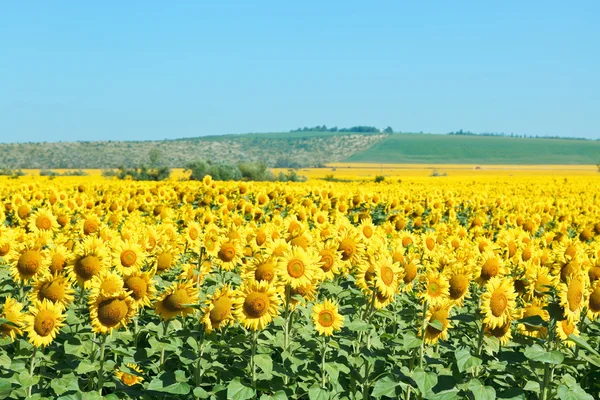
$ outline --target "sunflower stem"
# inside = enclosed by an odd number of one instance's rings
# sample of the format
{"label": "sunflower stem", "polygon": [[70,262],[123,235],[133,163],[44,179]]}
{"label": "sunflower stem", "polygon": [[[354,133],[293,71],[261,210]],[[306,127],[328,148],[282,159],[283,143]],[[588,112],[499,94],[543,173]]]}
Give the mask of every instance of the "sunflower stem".
{"label": "sunflower stem", "polygon": [[[164,346],[161,350],[160,357],[159,369],[164,369],[165,357],[165,351]],[[168,326],[169,320],[164,320],[163,323],[163,333],[162,338],[165,338],[167,335],[168,330]]]}
{"label": "sunflower stem", "polygon": [[99,371],[98,372],[98,390],[101,395],[104,382],[103,368],[104,366],[105,348],[105,344],[107,335],[105,334],[101,336],[100,345]]}
{"label": "sunflower stem", "polygon": [[428,302],[426,299],[423,303],[422,312],[422,317],[423,319],[421,329],[422,338],[419,355],[419,367],[421,367],[422,369],[423,364],[424,354],[425,336],[425,332],[427,325],[426,314],[427,310]]}
{"label": "sunflower stem", "polygon": [[328,338],[326,335],[323,339],[322,348],[321,370],[322,376],[322,388],[326,390],[326,373],[325,368],[326,360],[327,344]]}
{"label": "sunflower stem", "polygon": [[252,386],[255,390],[256,388],[256,368],[255,359],[257,343],[258,333],[257,331],[253,331],[252,334],[251,355],[250,365],[251,369],[252,381]]}
{"label": "sunflower stem", "polygon": [[201,361],[203,356],[204,348],[204,344],[205,332],[203,329],[201,334],[200,339],[197,339],[198,348],[199,352],[198,359],[196,367],[195,376],[196,386],[200,386],[200,381],[202,376],[201,371]]}
{"label": "sunflower stem", "polygon": [[[33,349],[30,361],[29,375],[32,376],[33,376],[33,374],[35,366],[35,358],[37,350],[37,347],[33,347]],[[33,386],[32,384],[28,389],[28,397],[31,397]]]}
{"label": "sunflower stem", "polygon": [[[289,307],[291,300],[291,289],[289,285],[286,285],[285,292],[285,299],[284,322],[284,338],[283,351],[286,352],[289,346],[290,326],[290,312]],[[283,378],[285,386],[288,384],[289,378],[286,374]]]}

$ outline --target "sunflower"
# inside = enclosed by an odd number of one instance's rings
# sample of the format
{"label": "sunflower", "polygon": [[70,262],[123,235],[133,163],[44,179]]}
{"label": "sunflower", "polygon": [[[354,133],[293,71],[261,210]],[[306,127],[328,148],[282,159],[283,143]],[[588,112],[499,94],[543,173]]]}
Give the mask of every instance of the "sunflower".
{"label": "sunflower", "polygon": [[111,333],[113,329],[117,329],[122,326],[126,326],[135,315],[136,311],[136,307],[134,301],[125,290],[121,290],[120,292],[107,296],[101,294],[91,297],[89,304],[90,317],[93,332],[100,334],[104,334]]}
{"label": "sunflower", "polygon": [[199,223],[195,222],[188,222],[183,232],[183,235],[186,241],[189,248],[193,249],[197,249],[200,242],[201,235],[202,231],[202,227]]}
{"label": "sunflower", "polygon": [[48,254],[48,258],[50,259],[49,270],[51,274],[62,273],[71,260],[74,255],[62,244],[55,244],[49,247]]}
{"label": "sunflower", "polygon": [[588,309],[587,314],[588,318],[593,321],[597,319],[600,315],[600,280],[598,280],[590,287],[589,292],[587,308]]}
{"label": "sunflower", "polygon": [[459,266],[457,265],[447,269],[445,274],[448,278],[449,290],[449,298],[455,305],[462,306],[464,302],[464,299],[469,297],[469,287],[471,282],[472,276],[468,266]]}
{"label": "sunflower", "polygon": [[50,262],[47,251],[30,238],[26,239],[26,243],[19,246],[19,249],[13,253],[10,262],[10,272],[14,280],[22,282],[26,282],[38,276],[43,276],[47,274]]}
{"label": "sunflower", "polygon": [[482,285],[486,284],[491,278],[495,277],[499,277],[503,276],[506,272],[506,268],[503,260],[495,252],[491,251],[485,251],[481,256],[480,260],[476,266],[476,279],[479,284]]}
{"label": "sunflower", "polygon": [[556,332],[561,340],[565,345],[572,348],[575,344],[574,342],[568,339],[571,334],[576,335],[574,336],[579,336],[579,330],[577,327],[577,321],[571,321],[566,319],[556,322]]}
{"label": "sunflower", "polygon": [[[290,310],[295,310],[298,305],[303,305],[308,301],[314,301],[316,298],[317,290],[317,286],[314,284],[310,284],[305,286],[299,286],[295,288],[290,288],[290,302],[288,306]],[[285,287],[279,287],[281,299],[285,294]]]}
{"label": "sunflower", "polygon": [[359,262],[364,251],[364,245],[361,240],[359,235],[355,232],[355,228],[351,227],[342,228],[337,237],[338,249],[342,254],[342,262],[346,263],[348,267],[355,265]]}
{"label": "sunflower", "polygon": [[150,306],[156,292],[155,286],[152,280],[152,274],[149,272],[142,272],[140,273],[133,274],[124,278],[124,288],[130,292],[130,296],[138,307]]}
{"label": "sunflower", "polygon": [[481,295],[481,311],[483,315],[483,321],[488,327],[493,328],[499,327],[507,323],[507,321],[511,320],[516,308],[516,295],[512,280],[508,278],[495,277],[490,279],[485,286],[486,292]]}
{"label": "sunflower", "polygon": [[586,292],[586,287],[585,276],[582,272],[572,276],[567,279],[567,283],[561,283],[559,287],[559,291],[560,305],[563,307],[565,318],[571,322],[578,321],[580,318],[581,311],[585,303],[585,299],[584,296]]}
{"label": "sunflower", "polygon": [[501,325],[492,328],[486,324],[485,327],[484,334],[488,337],[496,337],[499,341],[500,344],[504,346],[508,344],[512,338],[512,334],[511,329],[512,320],[509,319]]}
{"label": "sunflower", "polygon": [[57,274],[58,275],[45,275],[47,276],[37,278],[33,283],[33,289],[29,295],[30,302],[39,301],[46,299],[61,306],[64,310],[74,301],[74,291],[72,287],[72,282],[65,276]]}
{"label": "sunflower", "polygon": [[123,291],[124,285],[123,278],[118,273],[104,270],[92,278],[90,288],[90,302],[93,302],[95,298],[99,296],[110,297]]}
{"label": "sunflower", "polygon": [[430,271],[424,276],[424,290],[420,294],[423,300],[428,302],[432,306],[440,304],[446,301],[449,296],[449,284],[447,278],[438,272]]}
{"label": "sunflower", "polygon": [[246,328],[252,330],[262,330],[278,315],[281,301],[277,293],[277,289],[269,284],[265,281],[253,282],[244,283],[239,289],[235,291],[234,300],[234,314],[237,320]]}
{"label": "sunflower", "polygon": [[174,318],[177,316],[184,316],[194,312],[194,308],[188,306],[190,305],[198,303],[198,289],[195,285],[195,282],[188,281],[184,283],[178,282],[174,282],[159,298],[154,304],[156,314],[163,320],[169,320]]}
{"label": "sunflower", "polygon": [[217,290],[210,299],[205,302],[206,306],[203,311],[204,312],[204,316],[201,321],[205,326],[206,332],[209,333],[214,329],[220,329],[225,326],[233,324],[235,320],[232,314],[233,306],[233,302],[231,296],[233,293],[229,285],[225,285]]}
{"label": "sunflower", "polygon": [[76,280],[78,284],[86,289],[90,287],[92,278],[108,268],[110,264],[110,258],[108,254],[107,249],[103,241],[94,236],[90,236],[83,241],[78,247],[69,263],[66,270],[72,280]]}
{"label": "sunflower", "polygon": [[59,229],[59,225],[56,218],[53,214],[51,210],[45,209],[38,209],[29,216],[28,221],[28,228],[30,232],[37,233],[52,233]]}
{"label": "sunflower", "polygon": [[215,264],[222,268],[225,271],[233,271],[236,267],[242,263],[242,257],[244,253],[244,249],[239,240],[235,240],[228,238],[226,238],[221,240],[217,247],[218,247],[217,255],[214,259]]}
{"label": "sunflower", "polygon": [[154,264],[154,268],[157,274],[161,274],[171,269],[176,263],[180,255],[180,253],[177,247],[170,244],[164,244],[166,245],[161,245],[157,248],[156,253]]}
{"label": "sunflower", "polygon": [[[116,379],[117,379],[127,386],[132,386],[140,383],[144,381],[144,379],[141,375],[133,374],[126,372],[124,372],[117,368],[114,373]],[[144,372],[141,367],[137,364],[133,363],[127,363],[126,365],[129,369],[141,374]]]}
{"label": "sunflower", "polygon": [[375,287],[379,293],[381,293],[384,297],[391,298],[395,295],[398,288],[400,270],[397,265],[393,262],[391,257],[387,256],[380,256],[376,261],[374,267],[374,281]]}
{"label": "sunflower", "polygon": [[529,291],[527,295],[528,299],[537,298],[542,300],[551,295],[551,290],[558,287],[559,281],[557,277],[550,272],[549,268],[542,266],[537,266],[526,263],[526,280],[532,283],[528,287]]}
{"label": "sunflower", "polygon": [[312,308],[312,317],[315,329],[319,335],[331,336],[335,332],[342,329],[344,322],[344,318],[338,311],[338,305],[334,302],[326,298],[322,303],[315,304]]}
{"label": "sunflower", "polygon": [[[521,319],[535,316],[539,316],[543,321],[549,321],[550,317],[548,311],[544,309],[544,303],[537,300],[534,300],[531,304],[525,305],[521,312]],[[519,332],[524,335],[533,337],[540,338],[546,337],[547,332],[547,328],[534,325],[526,323],[519,323],[518,328]]]}
{"label": "sunflower", "polygon": [[133,241],[127,240],[117,240],[112,249],[112,253],[113,265],[115,266],[115,270],[124,276],[127,276],[139,272],[144,262],[145,254],[141,245]]}
{"label": "sunflower", "polygon": [[7,336],[14,340],[18,336],[22,335],[22,327],[24,316],[22,312],[23,305],[8,295],[5,300],[0,317],[9,321],[15,325],[5,324],[0,324],[0,334],[3,338]]}
{"label": "sunflower", "polygon": [[82,236],[98,235],[103,227],[102,223],[98,216],[90,214],[80,220],[77,224],[76,228]]}
{"label": "sunflower", "polygon": [[23,330],[28,333],[29,342],[36,347],[47,346],[53,341],[61,327],[64,325],[65,316],[62,312],[62,306],[59,304],[55,304],[45,298],[43,301],[35,301],[29,308],[28,312],[23,318]]}
{"label": "sunflower", "polygon": [[276,268],[277,264],[275,260],[271,257],[266,258],[260,256],[252,259],[245,267],[245,271],[242,275],[242,279],[245,281],[266,281],[270,284],[275,284],[277,280],[277,272]]}
{"label": "sunflower", "polygon": [[304,250],[299,247],[295,247],[283,254],[277,266],[277,274],[283,284],[290,285],[292,289],[301,286],[305,286],[311,284],[314,276],[320,271],[321,263],[321,258],[316,250],[312,249]]}
{"label": "sunflower", "polygon": [[[449,318],[449,314],[452,307],[451,302],[441,302],[434,305],[429,308],[425,317],[427,322],[424,333],[424,342],[430,344],[434,344],[438,342],[438,340],[447,340],[448,330],[451,326]],[[442,330],[432,324],[434,321],[437,321],[441,324]]]}

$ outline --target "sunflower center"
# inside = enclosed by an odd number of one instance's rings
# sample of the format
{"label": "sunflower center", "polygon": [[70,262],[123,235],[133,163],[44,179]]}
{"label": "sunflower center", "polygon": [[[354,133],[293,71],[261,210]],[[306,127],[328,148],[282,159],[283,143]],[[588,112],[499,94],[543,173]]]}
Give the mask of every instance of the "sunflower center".
{"label": "sunflower center", "polygon": [[90,255],[78,259],[75,265],[75,271],[77,275],[85,280],[89,280],[99,272],[101,268],[100,260],[97,257]]}
{"label": "sunflower center", "polygon": [[257,268],[255,272],[255,279],[258,281],[266,281],[270,282],[273,280],[275,273],[274,264],[271,262],[264,262],[266,263],[261,263]]}
{"label": "sunflower center", "polygon": [[363,230],[363,235],[367,238],[371,238],[373,235],[373,230],[371,226],[364,226],[362,232]]}
{"label": "sunflower center", "polygon": [[561,321],[561,325],[564,332],[567,336],[573,333],[575,328],[574,324],[570,323],[569,321],[565,319],[566,320]]}
{"label": "sunflower center", "polygon": [[83,225],[83,231],[85,235],[89,235],[93,234],[97,232],[99,228],[98,222],[94,220],[90,219],[86,219]]}
{"label": "sunflower center", "polygon": [[334,262],[334,258],[330,250],[325,249],[320,252],[321,260],[322,263],[321,268],[324,272],[328,272],[333,268]]}
{"label": "sunflower center", "polygon": [[500,338],[504,337],[509,330],[510,328],[510,322],[509,322],[502,325],[489,330],[490,334],[497,338]]}
{"label": "sunflower center", "polygon": [[565,249],[565,256],[567,256],[571,258],[575,257],[577,251],[576,247],[571,245]]}
{"label": "sunflower center", "polygon": [[410,283],[416,278],[417,274],[417,269],[416,265],[412,262],[409,263],[409,264],[404,267],[405,273],[403,280],[405,284],[409,284]]}
{"label": "sunflower center", "polygon": [[221,261],[226,262],[231,262],[234,258],[236,254],[235,246],[231,243],[224,243],[221,247],[218,253],[218,256]]}
{"label": "sunflower center", "polygon": [[210,312],[210,319],[213,324],[218,324],[226,319],[229,314],[230,314],[232,305],[231,300],[228,296],[221,296],[213,302],[213,308]]}
{"label": "sunflower center", "polygon": [[126,373],[122,373],[124,374],[121,377],[121,381],[126,385],[131,386],[137,383],[137,377],[131,374]]}
{"label": "sunflower center", "polygon": [[36,222],[36,227],[41,230],[50,230],[52,226],[52,222],[51,221],[47,216],[43,215],[37,217]]}
{"label": "sunflower center", "polygon": [[490,309],[492,313],[495,317],[500,317],[505,311],[508,305],[508,300],[506,296],[503,292],[499,292],[495,291],[491,296],[490,301]]}
{"label": "sunflower center", "polygon": [[41,266],[42,262],[42,258],[40,253],[35,250],[27,250],[20,256],[17,265],[17,269],[21,276],[28,278],[36,274]]}
{"label": "sunflower center", "polygon": [[524,261],[528,261],[531,257],[532,253],[530,248],[528,247],[524,249],[522,253],[522,260]]}
{"label": "sunflower center", "polygon": [[169,269],[171,266],[172,261],[173,257],[171,253],[167,252],[163,252],[158,256],[157,263],[157,270],[159,271],[163,271]]}
{"label": "sunflower center", "polygon": [[568,278],[575,274],[579,267],[578,261],[573,260],[565,264],[561,269],[560,274],[561,280],[562,282],[566,282]]}
{"label": "sunflower center", "polygon": [[259,318],[267,313],[270,305],[270,301],[268,296],[264,293],[260,292],[252,292],[247,295],[243,305],[244,310],[250,317],[255,318]]}
{"label": "sunflower center", "polygon": [[333,325],[334,321],[334,316],[332,311],[328,310],[323,310],[319,312],[318,317],[318,321],[321,326],[325,327],[329,327]]}
{"label": "sunflower center", "polygon": [[145,280],[141,278],[136,276],[132,276],[125,281],[125,287],[132,292],[131,298],[137,301],[145,297],[147,292],[147,285]]}
{"label": "sunflower center", "polygon": [[2,257],[6,255],[10,250],[10,244],[7,242],[0,246],[0,256]]}
{"label": "sunflower center", "polygon": [[430,251],[434,249],[436,244],[434,239],[430,237],[429,236],[426,240],[426,246]]}
{"label": "sunflower center", "polygon": [[198,238],[199,234],[198,230],[195,228],[191,228],[189,231],[189,235],[190,239],[195,240]]}
{"label": "sunflower center", "polygon": [[413,239],[408,236],[407,236],[402,239],[402,246],[406,248],[407,247],[412,244],[413,244]]}
{"label": "sunflower center", "polygon": [[137,261],[137,257],[136,252],[130,249],[126,249],[128,250],[123,251],[120,256],[120,259],[122,266],[126,267],[130,267],[134,265]]}
{"label": "sunflower center", "polygon": [[386,286],[390,286],[393,283],[394,279],[394,273],[392,269],[388,266],[383,266],[380,268],[381,278],[383,282]]}
{"label": "sunflower center", "polygon": [[55,325],[55,317],[51,311],[45,310],[40,310],[36,316],[34,322],[34,329],[37,334],[41,336],[48,336],[52,332]]}
{"label": "sunflower center", "polygon": [[123,300],[117,298],[113,299],[109,299],[102,302],[98,305],[98,318],[102,325],[106,327],[113,327],[119,324],[126,316],[128,312],[128,307],[127,303]]}
{"label": "sunflower center", "polygon": [[263,230],[262,230],[258,232],[256,236],[256,244],[259,246],[261,246],[266,242],[267,238],[266,232]]}
{"label": "sunflower center", "polygon": [[59,283],[60,282],[53,281],[47,282],[43,284],[40,288],[38,292],[38,298],[41,302],[43,299],[47,299],[55,303],[63,299],[65,294],[65,290],[64,286]]}
{"label": "sunflower center", "polygon": [[343,239],[339,246],[339,248],[342,252],[342,260],[346,261],[350,259],[356,251],[356,245],[352,239],[346,238],[347,239]]}
{"label": "sunflower center", "polygon": [[598,286],[591,294],[589,298],[589,307],[590,311],[595,312],[600,312],[600,286]]}
{"label": "sunflower center", "polygon": [[441,293],[441,288],[438,282],[430,282],[427,287],[428,294],[432,296],[439,296]]}
{"label": "sunflower center", "polygon": [[574,312],[574,311],[578,310],[581,304],[583,297],[583,285],[580,280],[576,279],[571,282],[568,287],[567,294],[567,298],[570,311]]}
{"label": "sunflower center", "polygon": [[184,305],[190,303],[190,297],[185,289],[178,289],[164,299],[163,304],[166,309],[170,311],[175,312],[183,310],[186,308]]}
{"label": "sunflower center", "polygon": [[493,277],[494,277],[498,274],[500,265],[498,260],[494,258],[490,259],[489,259],[483,264],[481,272],[481,276],[484,280],[488,280]]}
{"label": "sunflower center", "polygon": [[22,219],[24,219],[29,215],[30,209],[27,205],[22,205],[18,208],[17,212],[18,216]]}
{"label": "sunflower center", "polygon": [[451,298],[455,300],[460,299],[468,289],[469,281],[468,277],[463,274],[456,274],[450,278],[449,283],[449,293]]}
{"label": "sunflower center", "polygon": [[52,258],[51,263],[49,267],[51,272],[54,273],[59,272],[63,270],[66,263],[66,258],[61,254],[54,254]]}
{"label": "sunflower center", "polygon": [[293,259],[288,262],[287,269],[289,275],[294,278],[299,278],[303,276],[305,271],[305,267],[303,262],[301,260],[297,259]]}

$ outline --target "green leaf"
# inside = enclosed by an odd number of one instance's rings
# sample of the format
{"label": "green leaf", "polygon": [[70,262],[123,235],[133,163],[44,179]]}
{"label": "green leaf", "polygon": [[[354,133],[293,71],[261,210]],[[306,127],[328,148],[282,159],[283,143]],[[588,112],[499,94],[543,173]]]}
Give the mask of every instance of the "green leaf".
{"label": "green leaf", "polygon": [[266,354],[257,354],[254,359],[256,364],[264,373],[268,374],[272,374],[273,367],[273,363],[270,355]]}
{"label": "green leaf", "polygon": [[27,388],[38,383],[40,379],[41,378],[37,375],[33,375],[35,376],[30,375],[28,371],[25,370],[20,373],[18,377],[18,381],[22,387],[26,387]]}
{"label": "green leaf", "polygon": [[524,388],[525,391],[529,391],[534,392],[539,394],[540,392],[540,383],[536,381],[527,381],[527,382]]}
{"label": "green leaf", "polygon": [[308,389],[309,400],[329,400],[330,397],[328,391],[315,384]]}
{"label": "green leaf", "polygon": [[456,356],[458,370],[462,373],[482,364],[482,360],[479,358],[471,355],[470,349],[466,348],[461,348],[455,352],[455,358]]}
{"label": "green leaf", "polygon": [[348,324],[346,327],[351,331],[359,332],[360,331],[365,331],[369,330],[370,326],[369,324],[359,319],[356,319]]}
{"label": "green leaf", "polygon": [[13,322],[9,320],[4,318],[0,318],[0,325],[7,325],[15,327],[19,326]]}
{"label": "green leaf", "polygon": [[12,361],[10,357],[8,355],[4,354],[0,356],[0,367],[1,367],[5,369],[10,370],[10,368]]}
{"label": "green leaf", "polygon": [[269,395],[267,394],[263,394],[260,398],[260,400],[271,400],[269,399],[278,400],[287,400],[288,398],[285,392],[281,390],[279,391]]}
{"label": "green leaf", "polygon": [[165,379],[165,374],[153,379],[150,383],[147,389],[150,390],[171,394],[184,395],[188,394],[191,390],[190,385],[184,382],[178,382],[170,383],[171,381],[166,382],[171,384],[164,385],[163,379]]}
{"label": "green leaf", "polygon": [[378,398],[384,396],[389,397],[396,398],[396,387],[400,385],[390,376],[385,376],[381,378],[374,384],[373,389],[371,396]]}
{"label": "green leaf", "polygon": [[52,378],[50,385],[56,394],[59,396],[66,392],[71,391],[79,391],[78,379],[72,372],[59,378]]}
{"label": "green leaf", "polygon": [[11,382],[7,379],[0,379],[0,396],[2,396],[3,397],[8,395],[12,390],[12,386]]}
{"label": "green leaf", "polygon": [[255,391],[251,388],[244,386],[241,382],[239,377],[235,377],[230,383],[227,388],[227,398],[234,400],[245,400],[255,397]]}
{"label": "green leaf", "polygon": [[211,395],[211,393],[207,392],[207,391],[200,387],[196,387],[193,391],[193,394],[195,398],[206,399],[210,397]]}
{"label": "green leaf", "polygon": [[413,332],[408,332],[404,335],[403,340],[403,349],[405,350],[409,350],[411,349],[420,347],[422,342],[422,339],[416,337],[415,333]]}
{"label": "green leaf", "polygon": [[559,399],[564,400],[594,400],[593,396],[587,393],[578,385],[574,388],[572,387],[570,388],[564,385],[560,385],[557,392]]}
{"label": "green leaf", "polygon": [[485,386],[477,379],[473,379],[469,381],[468,390],[472,392],[474,400],[496,400],[496,392],[494,388],[489,386]]}
{"label": "green leaf", "polygon": [[589,352],[597,356],[600,356],[600,352],[599,354],[593,347],[589,345],[585,339],[579,336],[573,335],[575,334],[570,334],[567,339],[572,341],[579,346],[585,349]]}
{"label": "green leaf", "polygon": [[432,372],[425,372],[421,367],[416,367],[413,373],[413,378],[422,394],[427,397],[431,390],[437,383],[438,379],[436,374]]}
{"label": "green leaf", "polygon": [[546,350],[538,344],[535,344],[525,349],[524,354],[530,360],[544,363],[553,364],[561,364],[564,359],[564,355],[559,351],[555,350],[550,352]]}
{"label": "green leaf", "polygon": [[525,324],[531,327],[539,328],[548,326],[548,323],[542,319],[542,317],[538,315],[534,315],[532,316],[526,317],[519,320],[517,322]]}
{"label": "green leaf", "polygon": [[431,327],[439,331],[443,331],[443,325],[441,321],[437,320],[432,320],[427,324]]}
{"label": "green leaf", "polygon": [[85,374],[90,372],[97,371],[98,367],[97,365],[92,363],[88,360],[83,359],[79,364],[76,369],[76,373],[79,375]]}

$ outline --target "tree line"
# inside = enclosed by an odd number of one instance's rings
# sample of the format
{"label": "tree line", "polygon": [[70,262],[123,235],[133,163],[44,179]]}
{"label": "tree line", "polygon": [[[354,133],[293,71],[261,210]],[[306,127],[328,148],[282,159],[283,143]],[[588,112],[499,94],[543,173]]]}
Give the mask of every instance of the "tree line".
{"label": "tree line", "polygon": [[337,128],[336,126],[329,128],[325,125],[321,126],[318,125],[313,127],[308,127],[298,128],[290,131],[291,133],[298,132],[333,132],[356,133],[394,133],[393,128],[389,126],[382,130],[378,128],[371,126],[355,126],[348,128]]}

